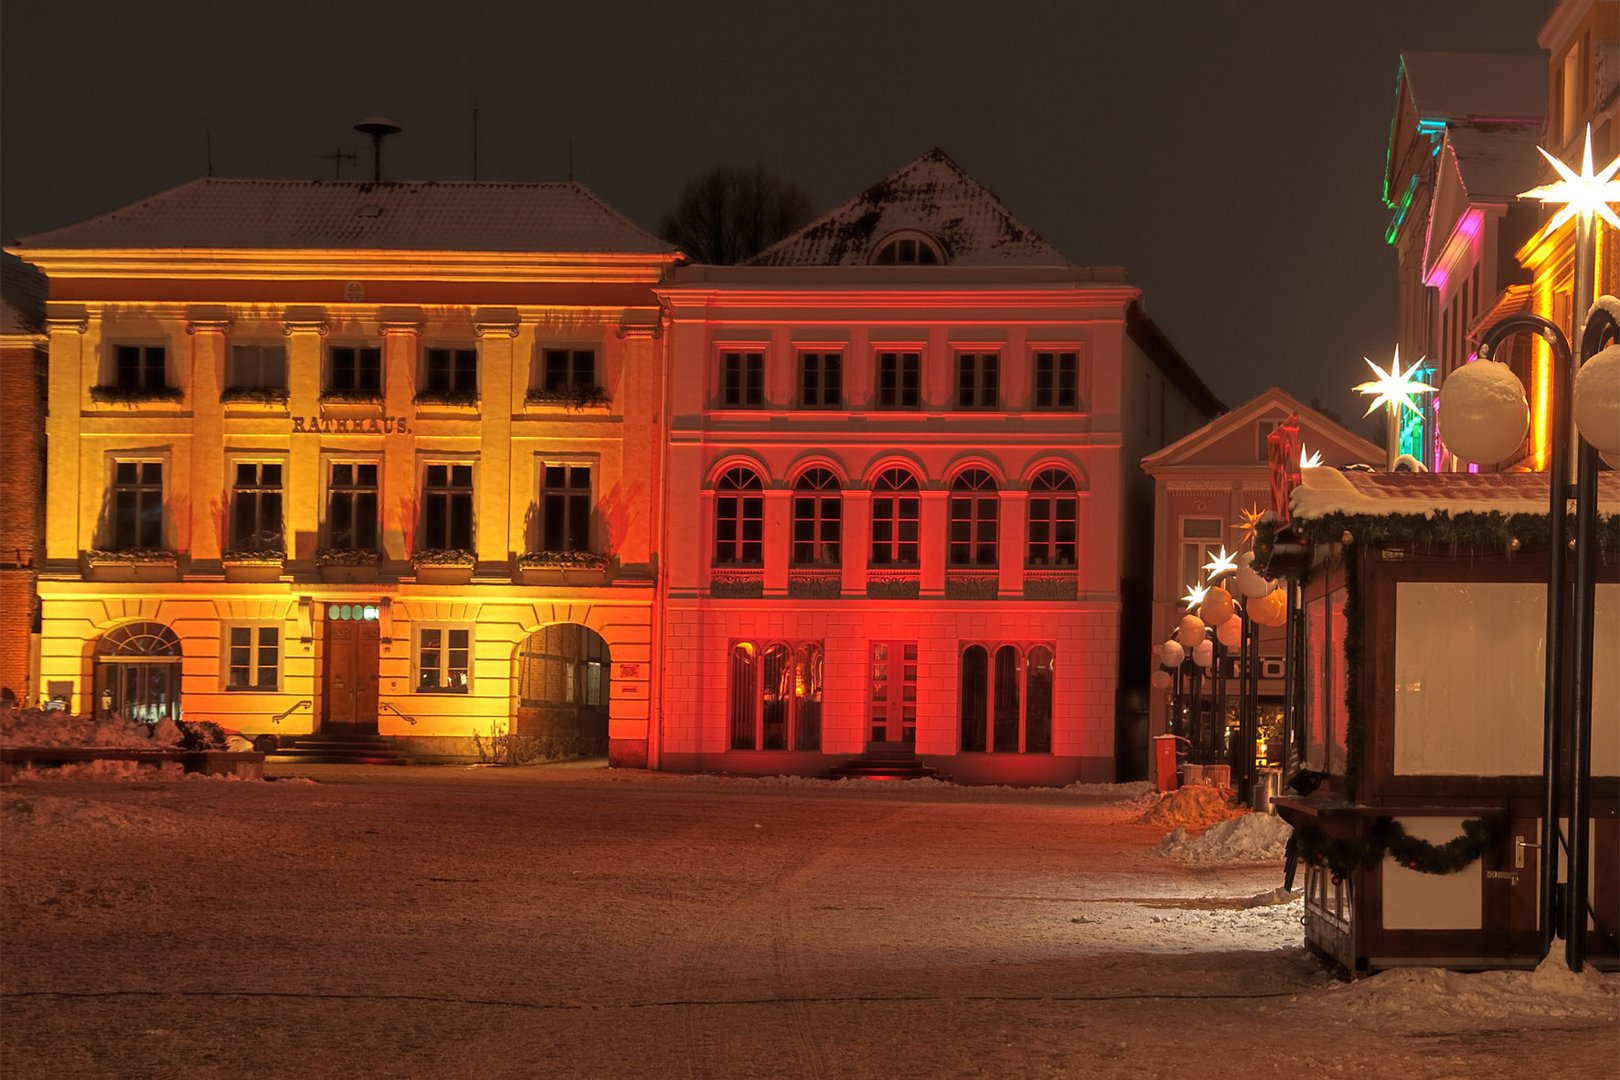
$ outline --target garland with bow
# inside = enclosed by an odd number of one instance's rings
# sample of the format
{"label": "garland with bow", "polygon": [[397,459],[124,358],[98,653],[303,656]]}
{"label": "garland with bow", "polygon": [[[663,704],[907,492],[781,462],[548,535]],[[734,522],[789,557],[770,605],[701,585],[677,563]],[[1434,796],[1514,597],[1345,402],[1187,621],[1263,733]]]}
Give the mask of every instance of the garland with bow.
{"label": "garland with bow", "polygon": [[1393,818],[1378,818],[1367,838],[1330,837],[1320,829],[1304,826],[1295,828],[1300,858],[1310,865],[1327,867],[1337,879],[1349,876],[1354,870],[1372,867],[1387,855],[1408,869],[1427,874],[1446,875],[1458,873],[1479,859],[1484,851],[1500,842],[1506,830],[1502,819],[1467,819],[1462,824],[1462,834],[1442,844],[1435,844],[1413,837]]}

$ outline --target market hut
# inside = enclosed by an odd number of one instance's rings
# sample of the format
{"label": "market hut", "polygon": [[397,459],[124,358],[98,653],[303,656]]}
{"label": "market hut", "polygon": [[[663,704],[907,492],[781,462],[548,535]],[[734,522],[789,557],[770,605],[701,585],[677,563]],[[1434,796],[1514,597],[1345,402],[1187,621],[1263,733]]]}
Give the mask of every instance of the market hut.
{"label": "market hut", "polygon": [[[1445,474],[1319,470],[1305,471],[1288,497],[1289,520],[1265,530],[1256,552],[1269,571],[1299,580],[1302,601],[1295,637],[1302,763],[1327,775],[1311,796],[1279,798],[1276,809],[1296,830],[1305,871],[1306,943],[1355,974],[1404,964],[1475,968],[1533,966],[1543,956],[1537,883],[1542,811],[1549,483],[1545,474]],[[1588,960],[1603,970],[1616,969],[1620,893],[1620,476],[1606,471],[1598,481],[1599,541],[1592,698]]]}

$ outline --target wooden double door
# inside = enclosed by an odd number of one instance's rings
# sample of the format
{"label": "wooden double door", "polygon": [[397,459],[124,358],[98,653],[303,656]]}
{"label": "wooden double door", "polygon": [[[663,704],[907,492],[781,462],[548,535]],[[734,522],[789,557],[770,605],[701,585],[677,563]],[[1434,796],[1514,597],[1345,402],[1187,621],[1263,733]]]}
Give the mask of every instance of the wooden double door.
{"label": "wooden double door", "polygon": [[380,647],[379,623],[374,619],[341,618],[330,610],[327,617],[322,685],[322,732],[330,734],[376,734],[378,730],[379,683],[378,678]]}

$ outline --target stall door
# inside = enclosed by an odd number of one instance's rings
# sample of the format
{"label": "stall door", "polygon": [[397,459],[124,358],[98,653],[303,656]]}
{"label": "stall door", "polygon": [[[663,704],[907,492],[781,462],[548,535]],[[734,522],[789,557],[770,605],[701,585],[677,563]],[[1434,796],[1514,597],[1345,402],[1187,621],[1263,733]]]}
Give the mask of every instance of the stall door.
{"label": "stall door", "polygon": [[914,745],[916,732],[917,642],[875,641],[870,643],[869,662],[869,740],[870,744]]}
{"label": "stall door", "polygon": [[377,730],[378,699],[379,630],[377,621],[328,617],[326,624],[326,643],[324,668],[322,732],[341,734],[375,734]]}

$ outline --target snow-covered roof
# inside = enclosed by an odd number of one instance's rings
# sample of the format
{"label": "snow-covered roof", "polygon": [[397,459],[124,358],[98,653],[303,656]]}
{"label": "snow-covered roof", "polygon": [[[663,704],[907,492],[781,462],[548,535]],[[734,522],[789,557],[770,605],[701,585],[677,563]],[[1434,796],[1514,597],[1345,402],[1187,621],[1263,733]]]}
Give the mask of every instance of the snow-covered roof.
{"label": "snow-covered roof", "polygon": [[389,250],[673,255],[675,247],[639,228],[579,183],[299,181],[199,178],[90,220],[25,237],[12,245],[18,249]]}
{"label": "snow-covered roof", "polygon": [[1547,60],[1542,55],[1500,55],[1436,52],[1411,52],[1402,54],[1402,71],[1420,116],[1455,121],[1471,119],[1539,118],[1545,115],[1547,99]]}
{"label": "snow-covered roof", "polygon": [[[1508,473],[1492,474],[1341,471],[1329,468],[1305,469],[1289,501],[1293,516],[1307,521],[1335,515],[1374,516],[1485,513],[1546,515],[1549,502],[1548,478],[1546,473]],[[1598,474],[1598,512],[1603,515],[1620,514],[1620,474],[1611,471]]]}
{"label": "snow-covered roof", "polygon": [[1071,262],[1007,210],[998,198],[937,148],[896,171],[852,199],[775,244],[750,260],[753,265],[784,266],[864,265],[870,261],[874,246],[895,233],[914,230],[938,241],[944,249],[945,261],[954,265],[981,266],[1028,265],[1067,267]]}
{"label": "snow-covered roof", "polygon": [[1540,123],[1452,127],[1447,134],[1464,187],[1472,200],[1511,200],[1540,182],[1544,163],[1536,150],[1544,137]]}
{"label": "snow-covered roof", "polygon": [[48,288],[47,278],[34,267],[10,253],[4,253],[0,266],[0,333],[8,335],[31,335],[43,332],[45,304]]}

